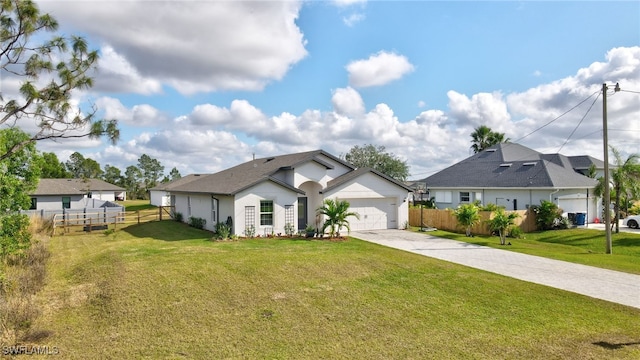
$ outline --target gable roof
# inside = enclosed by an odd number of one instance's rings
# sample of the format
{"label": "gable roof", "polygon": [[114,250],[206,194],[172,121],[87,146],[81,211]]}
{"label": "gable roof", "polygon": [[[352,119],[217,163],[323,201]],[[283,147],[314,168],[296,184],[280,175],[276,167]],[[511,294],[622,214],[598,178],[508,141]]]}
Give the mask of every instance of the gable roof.
{"label": "gable roof", "polygon": [[112,191],[124,192],[125,189],[102,180],[98,179],[50,179],[40,179],[37,188],[31,195],[81,195],[89,192]]}
{"label": "gable roof", "polygon": [[350,172],[349,172],[329,181],[326,188],[321,191],[321,193],[329,192],[329,191],[346,183],[364,174],[368,173],[372,173],[390,182],[411,192],[414,190],[405,184],[382,173],[374,169],[370,168],[359,168],[355,170]]}
{"label": "gable roof", "polygon": [[597,181],[580,174],[575,171],[570,158],[560,154],[543,154],[531,149],[515,143],[502,143],[491,147],[443,170],[423,180],[431,188],[589,188],[595,187]]}
{"label": "gable roof", "polygon": [[192,181],[200,179],[201,177],[211,175],[209,174],[190,174],[166,183],[161,183],[154,187],[149,189],[151,191],[169,191],[173,188],[183,185]]}
{"label": "gable roof", "polygon": [[202,175],[197,179],[183,183],[168,186],[166,189],[174,192],[186,192],[209,193],[227,195],[232,195],[265,181],[269,181],[299,193],[304,194],[304,192],[272,176],[278,171],[292,169],[300,165],[311,161],[330,169],[334,166],[321,159],[320,154],[342,164],[351,169],[355,169],[352,165],[322,150],[315,150],[306,152],[255,159],[225,170],[212,174]]}

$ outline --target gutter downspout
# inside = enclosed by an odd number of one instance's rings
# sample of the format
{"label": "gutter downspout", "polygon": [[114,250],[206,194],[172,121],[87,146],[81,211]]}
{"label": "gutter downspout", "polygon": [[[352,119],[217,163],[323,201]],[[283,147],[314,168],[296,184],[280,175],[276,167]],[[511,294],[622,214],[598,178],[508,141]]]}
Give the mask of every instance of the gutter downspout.
{"label": "gutter downspout", "polygon": [[[560,189],[556,189],[556,190],[550,193],[549,197],[549,201],[552,202],[553,202],[552,198],[554,197],[552,195],[557,193],[561,190]],[[559,205],[557,202],[556,205]]]}

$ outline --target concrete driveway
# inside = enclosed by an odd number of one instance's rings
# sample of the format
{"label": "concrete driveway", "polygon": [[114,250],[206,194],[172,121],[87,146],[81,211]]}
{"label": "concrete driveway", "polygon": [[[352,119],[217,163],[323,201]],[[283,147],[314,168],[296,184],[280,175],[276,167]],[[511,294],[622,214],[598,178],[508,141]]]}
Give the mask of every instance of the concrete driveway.
{"label": "concrete driveway", "polygon": [[596,298],[633,307],[640,309],[640,275],[631,274],[561,261],[466,243],[432,236],[427,233],[418,233],[409,231],[388,229],[388,230],[353,231],[350,236],[370,242],[479,269],[530,282],[553,287]]}

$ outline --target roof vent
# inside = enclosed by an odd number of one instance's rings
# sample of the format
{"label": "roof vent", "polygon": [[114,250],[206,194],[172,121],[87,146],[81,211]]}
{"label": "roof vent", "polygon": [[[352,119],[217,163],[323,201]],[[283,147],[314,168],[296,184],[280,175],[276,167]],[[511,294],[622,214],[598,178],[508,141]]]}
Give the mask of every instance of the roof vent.
{"label": "roof vent", "polygon": [[512,163],[504,163],[500,164],[500,167],[511,167],[512,165]]}
{"label": "roof vent", "polygon": [[536,162],[527,162],[523,163],[523,166],[534,166],[538,163]]}
{"label": "roof vent", "polygon": [[199,177],[201,175],[199,174],[194,174],[195,177]]}
{"label": "roof vent", "polygon": [[265,163],[268,162],[269,162],[275,159],[275,157],[270,157],[266,159]]}
{"label": "roof vent", "polygon": [[489,152],[496,152],[496,149],[494,148],[489,148],[491,149],[487,149],[484,151]]}

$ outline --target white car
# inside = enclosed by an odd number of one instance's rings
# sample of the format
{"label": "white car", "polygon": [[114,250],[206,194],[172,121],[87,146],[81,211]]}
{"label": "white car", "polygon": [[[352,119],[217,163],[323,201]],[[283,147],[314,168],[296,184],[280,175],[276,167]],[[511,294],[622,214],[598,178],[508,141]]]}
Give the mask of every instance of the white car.
{"label": "white car", "polygon": [[640,215],[631,215],[629,216],[623,220],[623,225],[625,225],[629,227],[630,228],[637,229],[639,228],[640,220]]}

